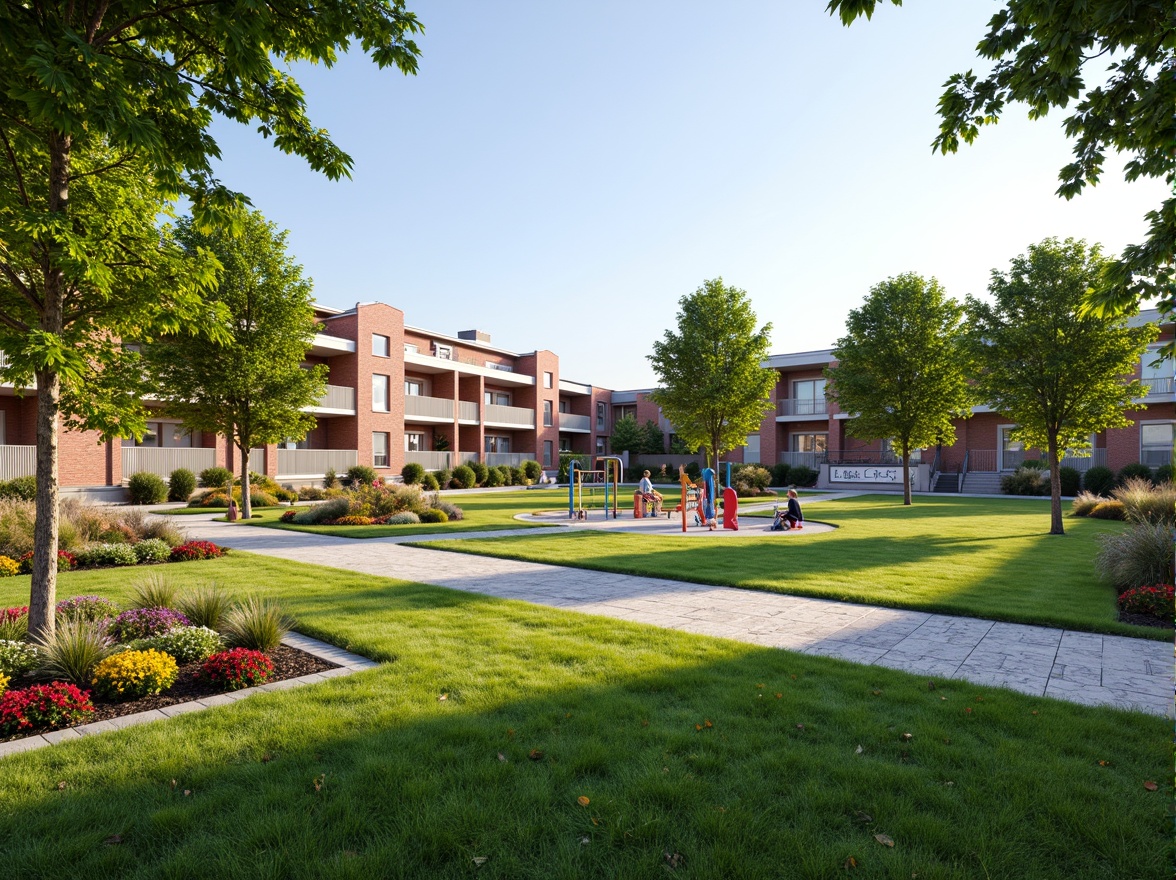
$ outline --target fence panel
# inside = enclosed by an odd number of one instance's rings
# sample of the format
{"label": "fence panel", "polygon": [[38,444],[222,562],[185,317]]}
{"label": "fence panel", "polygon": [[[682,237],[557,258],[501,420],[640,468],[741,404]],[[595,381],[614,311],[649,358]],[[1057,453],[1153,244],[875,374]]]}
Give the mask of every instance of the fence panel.
{"label": "fence panel", "polygon": [[527,460],[533,456],[527,453],[484,453],[485,463],[489,466],[505,465],[515,467],[520,466],[524,460]]}
{"label": "fence panel", "polygon": [[292,476],[323,476],[328,469],[333,469],[338,473],[343,473],[358,463],[357,450],[277,449],[277,479]]}
{"label": "fence panel", "polygon": [[168,479],[174,470],[182,468],[190,470],[195,474],[216,464],[216,450],[209,448],[178,448],[134,447],[124,446],[121,450],[123,481],[138,472],[149,472]]}
{"label": "fence panel", "polygon": [[406,463],[416,463],[428,470],[450,469],[451,453],[447,451],[405,451],[405,457]]}
{"label": "fence panel", "polygon": [[35,475],[36,465],[36,446],[22,446],[2,445],[0,449],[0,479],[9,480],[19,477]]}

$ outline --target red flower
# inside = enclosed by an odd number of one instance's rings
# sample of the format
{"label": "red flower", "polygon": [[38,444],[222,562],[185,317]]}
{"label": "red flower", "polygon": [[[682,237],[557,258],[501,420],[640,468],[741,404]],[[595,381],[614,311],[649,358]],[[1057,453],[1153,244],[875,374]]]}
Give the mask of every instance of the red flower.
{"label": "red flower", "polygon": [[231,691],[264,683],[273,674],[273,662],[263,652],[242,648],[235,648],[231,650],[211,655],[202,666],[202,675],[209,680],[223,685]]}
{"label": "red flower", "polygon": [[227,551],[211,542],[203,541],[190,541],[172,548],[170,556],[171,561],[192,561],[220,557]]}
{"label": "red flower", "polygon": [[1158,584],[1153,586],[1143,586],[1128,590],[1119,596],[1118,603],[1120,610],[1126,613],[1149,615],[1164,618],[1172,618],[1176,613],[1176,592],[1172,584]]}
{"label": "red flower", "polygon": [[74,685],[61,682],[54,682],[44,685],[34,685],[24,689],[11,690],[0,696],[0,734],[7,735],[36,728],[55,727],[80,721],[87,715],[95,712],[87,691],[81,691]]}

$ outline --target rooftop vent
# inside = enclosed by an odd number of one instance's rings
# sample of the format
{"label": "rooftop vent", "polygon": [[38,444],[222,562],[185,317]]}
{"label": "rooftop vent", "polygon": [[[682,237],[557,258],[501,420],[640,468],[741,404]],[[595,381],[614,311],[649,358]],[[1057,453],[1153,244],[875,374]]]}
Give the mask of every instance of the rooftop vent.
{"label": "rooftop vent", "polygon": [[491,340],[491,336],[487,332],[476,330],[470,330],[460,331],[457,335],[459,339],[469,340],[488,344]]}

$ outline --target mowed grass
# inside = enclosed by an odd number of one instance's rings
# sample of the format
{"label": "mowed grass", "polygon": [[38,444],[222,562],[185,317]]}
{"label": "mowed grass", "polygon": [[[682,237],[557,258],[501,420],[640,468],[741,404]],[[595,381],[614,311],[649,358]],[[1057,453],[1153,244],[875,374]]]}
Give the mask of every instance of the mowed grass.
{"label": "mowed grass", "polygon": [[[952,681],[927,682],[923,677],[240,553],[219,560],[168,566],[172,579],[216,581],[279,600],[302,621],[301,629],[386,662],[379,669],[0,760],[0,829],[6,877],[241,878],[499,877],[504,878],[824,877],[848,876],[900,878],[1158,878],[1170,875],[1168,721],[1140,714],[1085,707]],[[62,574],[61,596],[88,592],[123,599],[135,574],[113,570]],[[27,597],[27,577],[2,581],[0,602],[11,605]]]}
{"label": "mowed grass", "polygon": [[567,534],[448,542],[435,548],[609,571],[1011,621],[1166,639],[1170,632],[1118,623],[1115,590],[1095,576],[1094,563],[1100,536],[1121,531],[1124,523],[1066,518],[1066,536],[1049,536],[1048,500],[917,497],[913,506],[904,508],[898,496],[856,496],[805,505],[806,518],[837,524],[833,533],[772,534],[717,540],[573,530]]}

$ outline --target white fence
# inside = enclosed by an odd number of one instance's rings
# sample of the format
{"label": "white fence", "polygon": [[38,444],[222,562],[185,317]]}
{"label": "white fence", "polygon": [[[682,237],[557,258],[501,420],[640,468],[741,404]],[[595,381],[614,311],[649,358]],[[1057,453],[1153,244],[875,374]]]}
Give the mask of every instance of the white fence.
{"label": "white fence", "polygon": [[535,427],[535,409],[491,404],[486,404],[484,408],[484,421],[488,424],[497,424],[513,426]]}
{"label": "white fence", "polygon": [[250,450],[249,457],[249,470],[254,473],[265,474],[265,452],[264,448],[255,448]]}
{"label": "white fence", "polygon": [[277,449],[277,479],[294,476],[320,476],[325,474],[328,469],[333,469],[338,473],[343,473],[358,463],[358,454],[356,450],[325,450]]}
{"label": "white fence", "polygon": [[405,462],[419,464],[427,470],[449,469],[451,460],[451,453],[447,451],[405,451]]}
{"label": "white fence", "polygon": [[9,480],[18,477],[35,475],[36,465],[36,446],[20,446],[2,445],[0,449],[0,479]]}
{"label": "white fence", "polygon": [[209,448],[180,448],[130,447],[124,446],[121,450],[123,478],[125,482],[132,475],[139,472],[149,472],[168,479],[174,470],[184,468],[196,474],[205,469],[216,465],[216,450]]}

